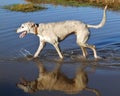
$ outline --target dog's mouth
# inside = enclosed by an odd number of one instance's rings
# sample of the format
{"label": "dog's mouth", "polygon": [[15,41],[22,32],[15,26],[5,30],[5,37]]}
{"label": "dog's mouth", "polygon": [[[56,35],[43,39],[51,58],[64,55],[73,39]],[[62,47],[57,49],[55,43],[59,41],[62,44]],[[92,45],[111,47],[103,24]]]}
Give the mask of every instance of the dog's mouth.
{"label": "dog's mouth", "polygon": [[24,38],[26,36],[27,32],[28,31],[23,31],[19,36],[19,38]]}
{"label": "dog's mouth", "polygon": [[[17,87],[25,91],[25,92],[29,92],[29,87],[27,83],[29,82],[27,81],[23,78],[21,78],[20,83],[17,84]],[[21,32],[21,34],[22,34],[22,33]]]}
{"label": "dog's mouth", "polygon": [[[22,79],[21,77],[20,82],[19,84],[18,82],[16,86],[21,89],[25,92],[30,93],[36,92],[36,89],[33,88],[30,81],[28,81],[23,78]],[[33,84],[34,86],[34,83]]]}

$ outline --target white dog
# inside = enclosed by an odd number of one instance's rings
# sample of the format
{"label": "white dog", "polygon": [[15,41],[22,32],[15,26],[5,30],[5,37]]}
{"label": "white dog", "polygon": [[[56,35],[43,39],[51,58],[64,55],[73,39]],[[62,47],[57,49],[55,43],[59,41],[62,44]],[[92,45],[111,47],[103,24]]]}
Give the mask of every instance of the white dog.
{"label": "white dog", "polygon": [[105,6],[103,16],[103,18],[100,24],[96,25],[93,25],[85,24],[79,21],[75,21],[73,20],[61,22],[51,23],[43,24],[45,23],[36,24],[32,22],[28,22],[21,25],[21,27],[17,29],[17,33],[23,32],[20,34],[20,38],[23,38],[27,33],[31,33],[34,34],[39,37],[40,41],[40,44],[37,50],[34,55],[34,58],[38,57],[39,54],[42,50],[46,43],[47,42],[53,45],[58,53],[59,56],[62,60],[63,58],[63,56],[60,50],[59,46],[59,42],[63,40],[68,36],[71,34],[75,34],[76,36],[76,40],[77,44],[81,47],[83,53],[83,57],[85,57],[86,59],[87,53],[86,48],[88,48],[92,49],[95,58],[100,58],[97,54],[96,49],[94,45],[90,45],[86,43],[90,35],[89,28],[99,28],[103,27],[106,21],[106,12],[107,6]]}

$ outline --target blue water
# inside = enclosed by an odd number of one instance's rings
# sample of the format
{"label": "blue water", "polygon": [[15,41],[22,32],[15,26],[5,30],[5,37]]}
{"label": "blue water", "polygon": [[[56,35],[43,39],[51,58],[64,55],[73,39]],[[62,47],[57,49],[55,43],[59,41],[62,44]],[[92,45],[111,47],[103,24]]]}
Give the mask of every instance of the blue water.
{"label": "blue water", "polygon": [[[16,87],[16,85],[21,77],[24,77],[29,80],[35,80],[38,76],[38,69],[34,61],[30,61],[25,58],[25,54],[34,54],[38,46],[39,42],[37,37],[31,34],[27,35],[24,39],[19,39],[19,34],[16,34],[16,29],[23,23],[28,21],[32,21],[36,23],[42,23],[55,22],[67,20],[79,20],[85,23],[92,24],[97,24],[101,21],[102,17],[103,9],[99,8],[91,7],[68,7],[49,5],[50,4],[46,5],[42,5],[47,7],[48,9],[41,11],[27,13],[17,12],[12,12],[8,10],[0,8],[0,91],[0,96],[26,96],[30,95],[43,96],[53,96],[59,95],[59,96],[63,95],[67,96],[67,95],[61,92],[51,91],[41,91],[37,93],[32,94],[24,93],[23,91]],[[92,69],[93,69],[93,71],[89,73],[88,71],[89,78],[89,82],[88,84],[89,86],[97,89],[101,92],[102,96],[120,96],[115,94],[120,94],[120,90],[119,92],[120,86],[119,82],[120,80],[120,38],[120,12],[117,12],[108,10],[107,13],[107,21],[105,25],[105,26],[100,29],[90,29],[91,33],[90,39],[89,39],[88,43],[91,44],[95,44],[97,48],[98,55],[99,55],[104,58],[104,59],[97,61],[94,60],[92,51],[88,49],[89,53],[89,57],[87,61],[86,61],[79,59],[79,55],[81,54],[81,50],[74,41],[76,40],[74,35],[72,35],[67,38],[62,42],[61,42],[60,46],[65,57],[62,68],[61,67],[62,72],[66,74],[70,78],[74,77],[76,68],[82,65],[87,65],[87,70]],[[53,70],[57,63],[58,56],[54,48],[49,44],[47,44],[47,45],[41,54],[39,58],[43,63],[48,70]],[[0,6],[11,4],[21,3],[25,3],[24,1],[20,0],[11,0],[13,1],[5,0],[1,0],[0,2]],[[85,91],[79,94],[75,94],[72,96],[95,96],[90,93]],[[20,52],[22,49],[25,53]]]}

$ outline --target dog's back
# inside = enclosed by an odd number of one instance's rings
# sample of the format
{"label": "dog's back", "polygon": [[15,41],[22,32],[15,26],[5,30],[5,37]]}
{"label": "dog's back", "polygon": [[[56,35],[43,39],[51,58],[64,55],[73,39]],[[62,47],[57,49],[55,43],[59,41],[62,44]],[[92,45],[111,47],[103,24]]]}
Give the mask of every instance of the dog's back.
{"label": "dog's back", "polygon": [[[40,35],[41,33],[46,34],[50,34],[48,35],[53,34],[58,37],[60,41],[64,39],[68,36],[73,33],[75,33],[79,31],[79,33],[81,29],[82,30],[85,26],[86,28],[86,24],[83,23],[79,21],[72,20],[68,20],[68,21],[59,22],[49,23],[45,24],[45,23],[40,24],[39,27]],[[46,36],[45,34],[44,36]]]}

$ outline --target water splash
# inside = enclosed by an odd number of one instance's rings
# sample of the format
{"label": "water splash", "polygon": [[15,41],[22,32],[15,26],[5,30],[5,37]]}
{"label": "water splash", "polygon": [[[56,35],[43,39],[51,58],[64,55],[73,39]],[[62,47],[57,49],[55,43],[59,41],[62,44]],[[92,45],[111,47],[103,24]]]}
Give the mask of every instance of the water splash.
{"label": "water splash", "polygon": [[31,56],[33,55],[27,50],[23,48],[22,49],[21,47],[20,52],[24,57]]}

